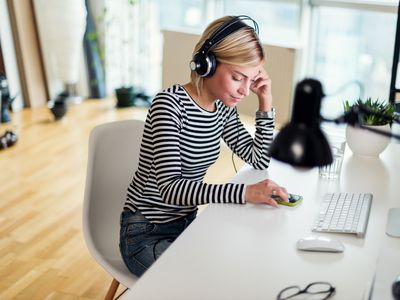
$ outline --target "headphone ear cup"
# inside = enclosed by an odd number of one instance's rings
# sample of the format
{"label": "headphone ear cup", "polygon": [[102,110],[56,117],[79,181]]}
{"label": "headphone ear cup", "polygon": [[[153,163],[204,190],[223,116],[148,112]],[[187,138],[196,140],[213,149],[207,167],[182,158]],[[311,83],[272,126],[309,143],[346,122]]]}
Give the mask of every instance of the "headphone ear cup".
{"label": "headphone ear cup", "polygon": [[199,76],[204,77],[207,72],[207,62],[206,57],[205,55],[200,53],[196,53],[193,57],[191,62],[190,65],[191,70],[196,72]]}
{"label": "headphone ear cup", "polygon": [[201,53],[197,53],[194,55],[190,65],[191,70],[196,71],[199,76],[204,77],[208,77],[212,76],[215,72],[216,71],[217,61],[215,55],[211,52],[210,52],[206,55]]}
{"label": "headphone ear cup", "polygon": [[209,52],[207,56],[208,56],[208,60],[207,62],[209,65],[209,73],[205,76],[210,77],[216,72],[217,64],[217,60],[215,54],[213,52]]}

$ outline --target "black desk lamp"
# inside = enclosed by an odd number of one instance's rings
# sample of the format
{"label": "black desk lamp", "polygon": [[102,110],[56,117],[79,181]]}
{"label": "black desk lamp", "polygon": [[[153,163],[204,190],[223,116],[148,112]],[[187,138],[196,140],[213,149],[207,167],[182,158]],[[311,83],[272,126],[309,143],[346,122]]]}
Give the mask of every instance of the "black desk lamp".
{"label": "black desk lamp", "polygon": [[[340,117],[332,120],[320,117],[320,109],[321,101],[324,95],[321,83],[317,80],[313,79],[305,79],[297,84],[295,91],[294,101],[291,121],[278,133],[273,142],[270,149],[271,156],[276,159],[290,164],[294,166],[311,168],[312,167],[332,164],[332,154],[326,138],[320,128],[321,121],[340,123],[345,123],[352,126],[372,131],[378,134],[396,138],[400,140],[400,135],[389,133],[364,126],[361,121],[364,113],[374,114],[383,117],[389,117],[370,110],[366,107],[362,106],[356,106],[351,110]],[[399,118],[394,121],[400,123]]]}
{"label": "black desk lamp", "polygon": [[333,160],[330,147],[325,136],[320,128],[320,109],[321,101],[324,95],[321,83],[314,79],[305,79],[296,85],[294,101],[291,121],[278,133],[273,142],[270,149],[271,156],[276,159],[290,164],[295,166],[304,167],[310,167],[327,165],[331,164]]}

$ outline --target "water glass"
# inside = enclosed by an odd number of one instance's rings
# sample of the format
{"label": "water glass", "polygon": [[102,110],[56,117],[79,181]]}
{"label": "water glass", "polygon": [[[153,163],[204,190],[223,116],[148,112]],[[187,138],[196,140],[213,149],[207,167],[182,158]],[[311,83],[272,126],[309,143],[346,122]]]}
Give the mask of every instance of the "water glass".
{"label": "water glass", "polygon": [[337,179],[340,175],[342,165],[345,151],[346,141],[344,137],[336,136],[329,136],[328,139],[331,148],[333,160],[332,164],[320,167],[319,168],[319,173],[320,177],[324,178],[333,179]]}

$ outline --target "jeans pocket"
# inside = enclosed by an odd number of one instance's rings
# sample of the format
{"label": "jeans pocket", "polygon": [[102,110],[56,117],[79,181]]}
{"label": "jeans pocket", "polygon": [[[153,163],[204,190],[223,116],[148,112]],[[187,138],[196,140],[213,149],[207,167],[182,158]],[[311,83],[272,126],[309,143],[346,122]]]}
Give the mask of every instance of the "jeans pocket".
{"label": "jeans pocket", "polygon": [[133,244],[141,241],[145,239],[147,235],[152,233],[156,228],[156,225],[148,222],[139,222],[135,223],[131,223],[127,225],[126,231],[126,235],[125,239],[127,242],[127,244]]}

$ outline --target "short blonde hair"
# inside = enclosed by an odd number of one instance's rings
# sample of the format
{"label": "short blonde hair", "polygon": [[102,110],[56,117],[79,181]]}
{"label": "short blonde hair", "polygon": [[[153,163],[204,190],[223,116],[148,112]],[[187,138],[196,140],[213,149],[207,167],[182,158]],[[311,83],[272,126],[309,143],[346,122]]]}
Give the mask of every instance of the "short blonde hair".
{"label": "short blonde hair", "polygon": [[[252,27],[246,26],[229,35],[211,49],[215,56],[218,63],[222,63],[239,66],[254,66],[259,64],[264,61],[264,52],[261,43],[257,34]],[[230,16],[225,16],[214,21],[208,25],[194,49],[193,56],[198,52],[208,38],[224,23],[236,17]],[[196,88],[199,95],[203,84],[203,78],[195,71],[191,71],[191,82]]]}

